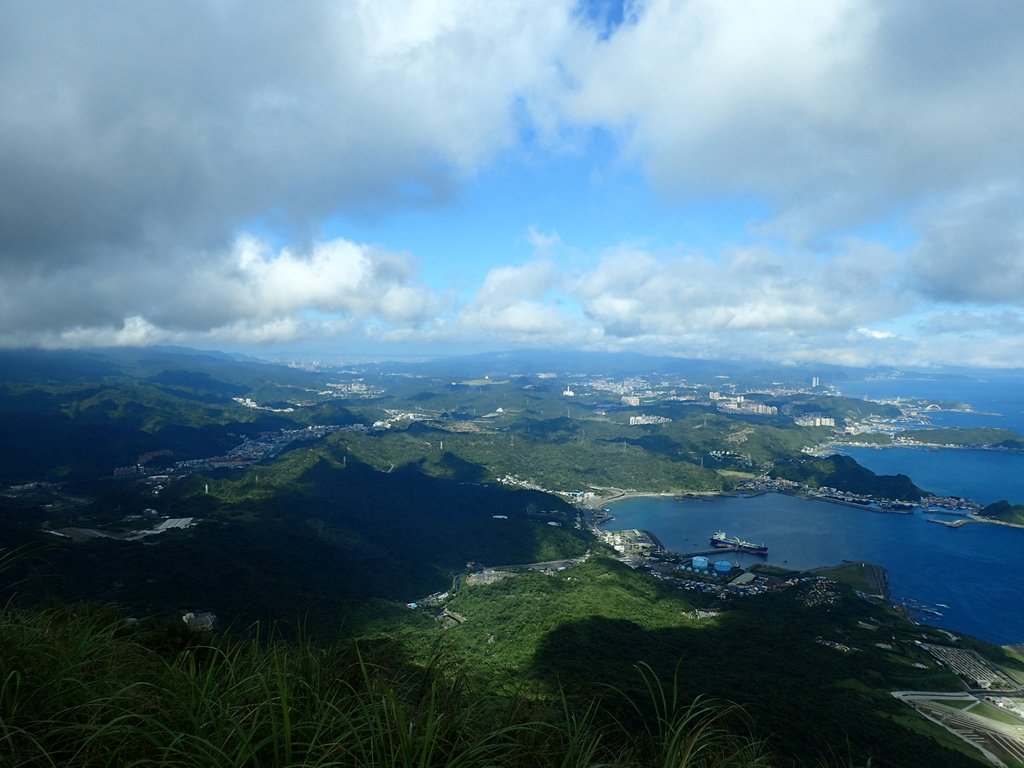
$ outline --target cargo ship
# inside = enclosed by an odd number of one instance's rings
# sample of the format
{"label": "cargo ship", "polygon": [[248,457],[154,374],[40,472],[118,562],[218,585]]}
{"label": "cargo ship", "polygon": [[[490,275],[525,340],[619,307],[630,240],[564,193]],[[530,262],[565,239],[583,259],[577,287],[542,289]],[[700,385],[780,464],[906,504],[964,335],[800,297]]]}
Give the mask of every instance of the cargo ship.
{"label": "cargo ship", "polygon": [[767,555],[768,549],[766,544],[754,544],[735,537],[728,536],[724,531],[718,531],[710,538],[710,544],[717,548],[731,549],[752,554]]}

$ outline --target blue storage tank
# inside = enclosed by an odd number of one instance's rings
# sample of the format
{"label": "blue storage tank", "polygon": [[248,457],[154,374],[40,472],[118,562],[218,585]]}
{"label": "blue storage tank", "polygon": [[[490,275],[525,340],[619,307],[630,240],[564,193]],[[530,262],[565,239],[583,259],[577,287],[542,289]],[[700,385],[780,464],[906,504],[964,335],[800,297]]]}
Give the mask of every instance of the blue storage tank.
{"label": "blue storage tank", "polygon": [[703,556],[696,556],[692,558],[692,565],[695,570],[707,570],[709,565],[709,561],[707,557]]}
{"label": "blue storage tank", "polygon": [[730,562],[725,560],[719,560],[714,563],[714,569],[717,573],[724,574],[731,572],[732,566]]}

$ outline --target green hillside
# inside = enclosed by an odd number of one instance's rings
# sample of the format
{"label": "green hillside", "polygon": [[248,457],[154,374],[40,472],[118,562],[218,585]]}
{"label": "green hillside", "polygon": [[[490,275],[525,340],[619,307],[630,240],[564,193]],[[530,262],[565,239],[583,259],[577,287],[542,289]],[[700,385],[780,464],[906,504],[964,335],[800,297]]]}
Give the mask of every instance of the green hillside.
{"label": "green hillside", "polygon": [[905,475],[879,475],[861,466],[851,457],[840,455],[832,455],[827,457],[814,459],[797,459],[778,463],[772,470],[773,476],[804,484],[812,488],[829,487],[848,492],[904,501],[918,501],[927,492],[919,488]]}
{"label": "green hillside", "polygon": [[1024,450],[1024,437],[1009,429],[983,428],[947,428],[945,429],[928,429],[914,430],[903,434],[907,437],[921,443],[940,445],[951,445],[955,446],[995,448],[1011,450]]}
{"label": "green hillside", "polygon": [[[584,515],[557,492],[719,492],[766,471],[805,484],[905,500],[921,497],[910,478],[876,476],[848,457],[808,458],[802,449],[828,438],[829,429],[796,427],[796,414],[892,415],[875,404],[808,394],[778,396],[774,415],[719,411],[708,395],[711,385],[658,375],[621,382],[578,373],[569,380],[489,369],[446,375],[431,367],[372,366],[316,373],[185,350],[123,351],[69,355],[0,353],[12,373],[0,383],[0,541],[9,548],[25,545],[30,555],[0,558],[5,635],[0,651],[7,686],[0,692],[0,758],[20,764],[114,764],[130,753],[146,764],[213,765],[383,764],[436,765],[868,765],[979,765],[973,750],[889,695],[890,689],[960,690],[963,684],[917,645],[945,639],[832,581],[772,572],[753,594],[710,593],[662,563],[659,574],[625,566],[582,525]],[[179,619],[186,611],[216,614],[217,635],[192,634]],[[1019,661],[964,637],[959,642],[1020,675]],[[684,762],[678,749],[711,735],[707,761]],[[380,738],[371,745],[357,736],[372,724]]]}
{"label": "green hillside", "polygon": [[[99,537],[82,543],[49,537],[45,559],[17,589],[24,596],[115,602],[137,615],[162,614],[190,609],[210,610],[237,628],[257,620],[305,620],[320,631],[334,632],[343,624],[370,622],[405,611],[392,606],[450,588],[453,575],[464,570],[468,562],[497,565],[551,560],[581,555],[590,544],[590,535],[575,528],[575,511],[561,500],[537,492],[474,484],[426,475],[413,468],[381,473],[355,460],[343,460],[327,447],[294,452],[267,466],[244,473],[180,480],[157,500],[143,488],[112,491],[87,508],[70,510],[64,524],[97,525],[114,534],[125,514],[152,504],[174,518],[196,517],[196,527],[135,541]],[[30,505],[21,507],[23,525],[8,524],[22,540],[32,540],[32,524],[41,512]]]}
{"label": "green hillside", "polygon": [[1024,505],[1015,505],[1003,500],[989,505],[982,509],[980,514],[1003,522],[1020,525],[1024,525]]}
{"label": "green hillside", "polygon": [[[617,691],[643,699],[645,684],[636,669],[646,666],[666,685],[675,680],[683,700],[702,696],[741,703],[760,734],[771,734],[767,744],[780,765],[829,765],[839,744],[853,765],[866,764],[869,757],[887,766],[978,765],[976,754],[941,729],[926,726],[886,692],[892,688],[960,690],[956,676],[937,668],[915,642],[924,630],[935,643],[945,640],[939,631],[915,627],[876,603],[868,603],[837,582],[813,580],[781,592],[726,601],[683,590],[600,556],[554,575],[522,574],[489,585],[467,587],[446,604],[465,621],[443,632],[446,644],[472,667],[484,670],[492,684],[511,691],[525,679],[536,681],[547,696],[563,691],[579,703]],[[612,694],[601,716],[619,720],[639,714]],[[819,638],[845,645],[845,652],[821,644]],[[698,618],[697,608],[710,612]],[[889,651],[875,645],[884,640]]]}

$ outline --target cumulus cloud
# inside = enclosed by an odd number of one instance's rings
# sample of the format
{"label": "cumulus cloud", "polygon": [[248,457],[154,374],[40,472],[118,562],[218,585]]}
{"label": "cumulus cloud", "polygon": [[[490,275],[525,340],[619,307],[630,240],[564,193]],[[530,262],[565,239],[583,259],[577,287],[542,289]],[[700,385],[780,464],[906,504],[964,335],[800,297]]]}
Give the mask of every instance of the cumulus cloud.
{"label": "cumulus cloud", "polygon": [[922,237],[911,251],[915,287],[933,298],[956,303],[970,302],[1024,304],[1024,186],[1001,185],[967,193],[944,205],[933,207],[921,216]]}
{"label": "cumulus cloud", "polygon": [[464,331],[489,334],[497,333],[514,340],[535,339],[564,340],[571,324],[569,319],[556,305],[556,300],[552,294],[561,280],[560,272],[552,261],[532,261],[519,267],[503,267],[490,270],[472,301],[459,314],[458,322]]}
{"label": "cumulus cloud", "polygon": [[611,251],[593,266],[582,269],[545,260],[492,270],[446,333],[504,338],[507,343],[555,343],[616,350],[633,349],[653,353],[713,357],[759,357],[789,362],[817,361],[861,365],[871,361],[906,362],[913,343],[886,326],[902,321],[915,304],[902,279],[903,264],[897,253],[876,244],[850,240],[828,260],[804,251],[777,251],[765,248],[732,247],[717,258],[697,253],[657,253],[626,246]]}
{"label": "cumulus cloud", "polygon": [[572,119],[616,127],[625,137],[630,151],[663,189],[690,197],[713,191],[757,195],[775,207],[776,229],[803,237],[869,221],[895,207],[913,206],[922,195],[942,194],[963,185],[1019,173],[1024,152],[1024,68],[1021,64],[1024,6],[1011,0],[977,6],[949,3],[789,0],[779,3],[652,0],[641,5],[633,23],[621,25],[607,40],[587,39],[566,60],[574,87],[565,102]]}
{"label": "cumulus cloud", "polygon": [[[0,344],[263,343],[344,337],[413,345],[480,338],[494,344],[546,343],[717,356],[761,355],[783,360],[899,361],[969,357],[1024,361],[1014,341],[1024,295],[1024,8],[1017,0],[983,3],[853,0],[655,0],[581,7],[572,0],[487,4],[386,0],[278,5],[199,2],[147,6],[116,0],[90,5],[12,0],[0,33]],[[415,242],[358,243],[330,226],[452,205],[468,180],[498,162],[503,179],[535,181],[552,158],[592,150],[588,137],[601,145],[600,160],[560,166],[550,179],[557,200],[569,166],[593,176],[565,188],[578,191],[602,177],[601,205],[616,206],[615,186],[640,168],[663,194],[637,221],[670,220],[681,202],[742,198],[763,214],[743,232],[713,234],[702,251],[665,245],[687,235],[650,233],[657,248],[616,244],[648,233],[618,232],[581,250],[559,237],[581,238],[514,185],[506,200],[527,253],[482,254],[487,276],[476,288],[424,285]],[[917,241],[870,235],[891,225]],[[986,339],[986,355],[968,348],[967,338]],[[445,258],[440,237],[429,258]]]}
{"label": "cumulus cloud", "polygon": [[231,238],[244,220],[273,216],[300,232],[336,211],[365,211],[397,203],[427,204],[450,195],[454,184],[517,138],[516,110],[555,73],[552,56],[571,17],[565,7],[548,1],[493,5],[428,2],[413,4],[376,0],[342,4],[181,3],[150,7],[128,2],[44,5],[19,1],[6,6],[0,49],[0,231],[4,232],[0,255],[6,269],[45,270],[48,264],[109,257],[109,250],[171,244],[213,247]]}
{"label": "cumulus cloud", "polygon": [[807,333],[848,328],[856,323],[890,316],[895,310],[896,288],[890,279],[896,258],[883,250],[850,243],[846,252],[829,261],[799,252],[783,254],[760,248],[734,248],[719,260],[697,255],[685,255],[660,260],[648,253],[631,251],[610,255],[596,269],[577,278],[575,293],[588,316],[597,322],[611,335],[627,337],[654,333],[662,335],[732,331],[753,331]]}
{"label": "cumulus cloud", "polygon": [[[159,262],[124,259],[97,276],[91,268],[81,265],[60,270],[45,279],[31,274],[5,283],[0,304],[0,328],[51,346],[68,345],[211,341],[253,343],[277,342],[317,336],[333,336],[353,330],[353,321],[378,322],[393,326],[415,326],[438,313],[438,298],[418,281],[416,265],[408,255],[390,253],[340,239],[314,244],[306,253],[290,249],[275,251],[254,236],[242,236],[227,250]],[[64,300],[53,301],[55,290]]]}

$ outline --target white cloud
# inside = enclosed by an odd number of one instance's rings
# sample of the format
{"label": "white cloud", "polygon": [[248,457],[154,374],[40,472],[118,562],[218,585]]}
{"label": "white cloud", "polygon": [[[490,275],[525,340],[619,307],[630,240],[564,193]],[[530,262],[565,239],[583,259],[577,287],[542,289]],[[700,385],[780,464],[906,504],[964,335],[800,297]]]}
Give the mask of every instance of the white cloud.
{"label": "white cloud", "polygon": [[[385,0],[288,6],[205,3],[144,8],[136,4],[46,6],[13,0],[0,34],[0,344],[273,343],[304,339],[360,338],[389,343],[575,344],[712,356],[769,355],[781,360],[997,360],[1024,364],[1019,338],[1024,287],[1024,7],[1014,0],[973,4],[831,0],[657,0],[629,3],[620,27],[588,18],[569,0],[496,4]],[[558,167],[549,182],[559,194],[568,166],[603,177],[602,195],[579,198],[596,216],[620,202],[613,189],[639,165],[666,196],[637,220],[669,231],[677,202],[740,197],[769,212],[742,234],[709,230],[705,253],[614,244],[627,236],[662,243],[687,233],[615,232],[583,254],[561,240],[574,226],[536,208],[518,187],[507,199],[512,232],[523,233],[532,261],[509,267],[519,254],[482,255],[486,276],[468,300],[456,301],[454,287],[423,285],[414,241],[369,245],[317,234],[340,222],[386,220],[393,211],[429,212],[456,199],[466,181],[499,158],[502,179],[535,181],[562,151],[586,152],[595,127],[601,159]],[[919,239],[910,245],[863,234],[890,225]],[[263,225],[288,244],[237,234]]]}
{"label": "white cloud", "polygon": [[154,326],[143,318],[136,316],[124,318],[123,323],[117,326],[95,327],[74,327],[55,333],[44,334],[38,339],[43,346],[64,348],[68,347],[111,346],[141,346],[164,343],[172,339],[172,335]]}
{"label": "white cloud", "polygon": [[273,6],[228,3],[168,4],[156,9],[125,3],[95,7],[63,2],[58,9],[19,1],[6,6],[0,71],[0,217],[0,264],[35,271],[48,264],[109,258],[109,250],[156,244],[168,248],[223,247],[244,220],[273,215],[302,234],[333,213],[388,209],[392,205],[427,204],[450,197],[454,185],[518,139],[517,111],[547,92],[558,73],[555,60],[572,21],[567,3],[462,4],[378,0],[350,3],[293,5],[285,13]]}
{"label": "white cloud", "polygon": [[506,307],[518,302],[525,298],[536,298],[542,296],[554,287],[557,276],[556,266],[550,261],[533,261],[519,267],[502,267],[489,270],[478,292],[475,304],[479,306],[496,307]]}
{"label": "white cloud", "polygon": [[625,252],[609,256],[593,271],[578,278],[575,293],[588,316],[597,322],[611,335],[634,336],[652,333],[667,335],[730,331],[755,331],[809,333],[846,328],[863,320],[889,316],[896,312],[896,289],[888,283],[896,258],[883,250],[849,243],[846,252],[829,261],[799,252],[782,254],[761,248],[735,248],[718,260],[693,255],[675,256],[660,260],[645,252]]}
{"label": "white cloud", "polygon": [[574,119],[621,130],[632,152],[662,188],[688,197],[720,192],[756,195],[768,201],[779,213],[775,229],[799,236],[822,234],[835,225],[857,225],[963,185],[1020,175],[1024,144],[1024,6],[1012,1],[974,5],[801,0],[769,3],[653,0],[643,4],[636,23],[622,26],[606,41],[589,40],[575,47],[566,63],[575,87],[566,97],[566,111]]}
{"label": "white cloud", "polygon": [[[230,249],[155,263],[125,259],[98,275],[84,266],[68,267],[44,279],[31,274],[6,283],[0,310],[0,324],[9,338],[37,339],[48,345],[130,344],[199,341],[257,344],[353,333],[355,321],[416,326],[439,313],[437,297],[417,281],[417,267],[409,256],[385,252],[340,239],[315,244],[305,253],[291,248],[276,252],[255,237],[240,237]],[[65,299],[58,305],[52,300],[55,289]]]}
{"label": "white cloud", "polygon": [[554,262],[539,259],[517,267],[501,267],[489,271],[474,298],[459,314],[458,322],[463,332],[493,334],[498,338],[518,340],[531,338],[535,340],[545,338],[550,341],[564,339],[571,326],[571,321],[555,304],[556,299],[551,293],[560,286],[561,276]]}
{"label": "white cloud", "polygon": [[1024,185],[997,185],[978,191],[968,192],[945,204],[932,206],[919,216],[922,238],[911,250],[915,286],[926,295],[941,301],[1024,304]]}
{"label": "white cloud", "polygon": [[417,269],[409,257],[367,248],[341,239],[315,244],[308,254],[299,254],[288,248],[276,254],[259,241],[246,236],[236,244],[229,263],[216,266],[214,272],[226,269],[227,275],[210,279],[228,280],[230,293],[238,295],[248,316],[264,316],[310,309],[329,312],[342,312],[359,316],[377,315],[386,320],[402,322],[415,322],[425,319],[435,310],[433,299],[425,289],[412,284]]}
{"label": "white cloud", "polygon": [[535,251],[543,253],[561,245],[562,241],[556,230],[548,234],[541,232],[531,225],[527,231],[527,239]]}
{"label": "white cloud", "polygon": [[865,327],[856,328],[857,333],[867,338],[877,340],[883,340],[896,338],[896,334],[889,331],[878,330]]}

